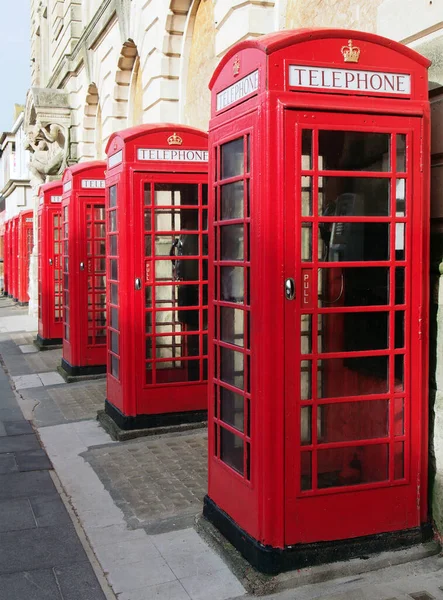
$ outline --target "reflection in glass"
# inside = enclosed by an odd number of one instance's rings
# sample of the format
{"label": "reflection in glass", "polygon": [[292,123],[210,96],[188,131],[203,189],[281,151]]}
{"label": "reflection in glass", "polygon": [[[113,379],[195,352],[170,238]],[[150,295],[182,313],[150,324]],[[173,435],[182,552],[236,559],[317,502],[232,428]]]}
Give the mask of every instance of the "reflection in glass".
{"label": "reflection in glass", "polygon": [[406,210],[405,204],[406,200],[406,179],[396,179],[396,216],[405,216]]}
{"label": "reflection in glass", "polygon": [[111,328],[118,330],[118,326],[119,322],[118,317],[118,309],[116,308],[111,307]]}
{"label": "reflection in glass", "polygon": [[302,130],[302,143],[301,162],[301,166],[302,170],[308,170],[312,169],[312,130]]}
{"label": "reflection in glass", "polygon": [[242,303],[244,302],[244,267],[221,266],[220,271],[221,300],[229,302]]}
{"label": "reflection in glass", "polygon": [[111,360],[111,373],[114,377],[118,379],[119,377],[119,359],[115,356],[112,355],[110,356]]}
{"label": "reflection in glass", "polygon": [[118,186],[114,185],[109,188],[109,204],[110,208],[116,207],[117,203],[117,187]]}
{"label": "reflection in glass", "polygon": [[237,139],[224,144],[221,147],[221,179],[225,179],[243,174],[244,170],[244,141],[243,136]]}
{"label": "reflection in glass", "polygon": [[396,257],[395,255],[396,260],[405,260],[405,223],[397,223],[395,226],[395,236],[396,234],[395,243],[395,247]]}
{"label": "reflection in glass", "polygon": [[144,186],[144,205],[147,206],[151,205],[151,185],[150,183],[146,183]]}
{"label": "reflection in glass", "polygon": [[301,408],[301,433],[300,431],[301,438],[301,445],[310,445],[312,442],[312,406],[306,406]]}
{"label": "reflection in glass", "polygon": [[319,196],[319,215],[326,216],[390,216],[390,178],[381,178],[329,176],[320,178],[319,184],[322,188],[323,193],[321,199]]}
{"label": "reflection in glass", "polygon": [[389,300],[389,267],[368,267],[364,268],[360,267],[331,267],[319,269],[319,306],[329,307],[342,306],[372,306],[387,305]]}
{"label": "reflection in glass", "polygon": [[232,391],[220,386],[220,416],[221,420],[230,425],[243,432],[244,430],[244,401],[243,396],[237,394]]}
{"label": "reflection in glass", "polygon": [[112,331],[110,333],[111,351],[115,353],[115,354],[119,354],[119,338],[118,334]]}
{"label": "reflection in glass", "polygon": [[117,235],[111,235],[109,236],[110,244],[110,255],[113,256],[117,256],[118,252],[118,239]]}
{"label": "reflection in glass", "polygon": [[[113,232],[117,231],[117,210],[113,210],[109,212],[109,232]],[[97,237],[104,237],[104,233],[102,236],[99,231]]]}
{"label": "reflection in glass", "polygon": [[244,185],[243,181],[239,181],[221,186],[220,191],[220,216],[221,220],[243,218],[244,214]]}
{"label": "reflection in glass", "polygon": [[301,317],[301,354],[307,354],[311,353],[312,349],[312,315],[302,314]]}
{"label": "reflection in glass", "polygon": [[371,394],[381,394],[389,392],[388,366],[389,360],[387,356],[371,356],[369,357],[361,357],[322,359],[322,371],[323,375],[322,392],[322,397],[326,398],[350,396],[361,396]]}
{"label": "reflection in glass", "polygon": [[305,262],[312,261],[312,223],[303,223],[301,231],[302,232],[301,237],[301,260]]}
{"label": "reflection in glass", "polygon": [[233,224],[231,225],[225,225],[220,228],[220,259],[229,261],[242,260],[244,259],[244,228],[243,224]]}
{"label": "reflection in glass", "polygon": [[312,216],[313,212],[313,199],[312,182],[312,178],[308,176],[302,176],[301,189],[301,212],[302,216]]}
{"label": "reflection in glass", "polygon": [[364,171],[374,171],[385,172],[390,171],[390,134],[368,132],[323,130],[319,132],[319,155],[323,156],[325,170]]}
{"label": "reflection in glass", "polygon": [[220,377],[223,381],[240,389],[243,389],[244,385],[244,358],[243,354],[224,347],[220,347]]}
{"label": "reflection in glass", "polygon": [[389,323],[389,313],[385,312],[356,312],[354,313],[329,313],[320,315],[322,335],[320,352],[342,352],[376,350],[388,349]]}
{"label": "reflection in glass", "polygon": [[301,375],[300,398],[302,400],[308,400],[312,398],[312,361],[301,361]]}
{"label": "reflection in glass", "polygon": [[404,398],[394,398],[394,435],[399,436],[404,435]]}
{"label": "reflection in glass", "polygon": [[343,402],[321,405],[323,416],[323,428],[322,437],[319,443],[343,442],[357,440],[380,438],[388,436],[389,432],[389,400],[372,400],[370,401]]}
{"label": "reflection in glass", "polygon": [[225,342],[242,347],[244,346],[244,311],[237,309],[224,306],[220,306],[220,339]]}
{"label": "reflection in glass", "polygon": [[243,474],[244,469],[243,464],[243,439],[237,436],[223,427],[220,427],[220,459],[235,470],[241,474]]}
{"label": "reflection in glass", "polygon": [[397,172],[406,172],[406,134],[396,134],[396,168]]}
{"label": "reflection in glass", "polygon": [[389,450],[387,444],[374,444],[374,445],[339,448],[331,448],[317,451],[317,460],[318,477],[317,484],[319,489],[341,486],[354,485],[384,481],[388,480],[389,468]]}
{"label": "reflection in glass", "polygon": [[401,441],[394,444],[394,479],[403,479],[405,475],[404,472],[404,442]]}

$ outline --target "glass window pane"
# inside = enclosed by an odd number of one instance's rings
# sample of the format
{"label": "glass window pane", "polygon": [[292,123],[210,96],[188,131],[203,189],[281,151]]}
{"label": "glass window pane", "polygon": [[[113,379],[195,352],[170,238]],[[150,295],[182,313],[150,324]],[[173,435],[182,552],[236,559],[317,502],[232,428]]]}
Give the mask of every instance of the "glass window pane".
{"label": "glass window pane", "polygon": [[220,459],[242,475],[244,470],[243,461],[243,439],[222,427],[220,427]]}
{"label": "glass window pane", "polygon": [[110,255],[112,256],[116,256],[118,253],[118,239],[117,235],[111,235],[110,237],[109,235],[110,245]]}
{"label": "glass window pane", "polygon": [[304,314],[305,315],[301,315],[301,354],[309,354],[312,350],[312,315],[308,315]]}
{"label": "glass window pane", "polygon": [[144,186],[144,205],[146,206],[150,206],[151,204],[151,184],[149,183],[145,183]]}
{"label": "glass window pane", "polygon": [[331,222],[319,224],[319,260],[333,262],[358,261],[382,261],[389,260],[390,252],[390,242],[389,235],[391,226],[387,223],[360,223]]}
{"label": "glass window pane", "polygon": [[388,349],[389,323],[389,313],[385,312],[362,312],[360,313],[335,313],[324,314],[320,315],[322,332],[320,350],[322,352],[343,352],[373,350]]}
{"label": "glass window pane", "polygon": [[220,377],[223,381],[240,389],[243,389],[244,385],[244,358],[243,354],[224,347],[220,347]]}
{"label": "glass window pane", "polygon": [[329,404],[322,404],[322,435],[318,443],[344,442],[349,441],[387,437],[389,433],[389,400],[374,400],[363,402],[359,401],[355,402],[344,402]]}
{"label": "glass window pane", "polygon": [[319,184],[322,188],[323,193],[321,199],[319,196],[319,215],[328,216],[390,216],[390,178],[344,177],[328,177],[319,178],[323,180]]}
{"label": "glass window pane", "polygon": [[244,303],[244,271],[243,267],[222,266],[220,272],[221,300],[231,302],[240,303]]}
{"label": "glass window pane", "polygon": [[111,373],[114,377],[118,379],[119,377],[119,359],[116,357],[112,355],[111,356]]}
{"label": "glass window pane", "polygon": [[232,391],[220,386],[220,419],[234,427],[240,431],[244,431],[244,397]]}
{"label": "glass window pane", "polygon": [[233,344],[242,347],[244,346],[244,311],[233,308],[221,306],[220,309],[220,339],[225,342]]}
{"label": "glass window pane", "polygon": [[238,181],[221,186],[220,191],[220,204],[221,220],[244,218],[244,181]]}
{"label": "glass window pane", "polygon": [[110,284],[110,294],[111,304],[113,304],[117,305],[118,303],[118,285],[114,284]]}
{"label": "glass window pane", "polygon": [[404,442],[401,441],[394,444],[394,479],[403,479],[405,475],[404,472]]}
{"label": "glass window pane", "polygon": [[312,442],[312,406],[306,406],[301,408],[301,433],[300,431],[301,439],[301,445],[310,445]]}
{"label": "glass window pane", "polygon": [[405,268],[403,267],[399,267],[395,269],[395,283],[396,287],[395,292],[395,304],[404,304],[404,298],[405,298],[404,294],[405,290],[404,288]]}
{"label": "glass window pane", "polygon": [[312,182],[312,178],[308,176],[303,176],[301,183],[301,212],[302,216],[312,216],[313,212],[313,199]]}
{"label": "glass window pane", "polygon": [[405,337],[405,315],[404,311],[395,311],[395,348],[399,349],[404,347]]}
{"label": "glass window pane", "polygon": [[394,398],[394,436],[400,436],[404,435],[404,398]]}
{"label": "glass window pane", "polygon": [[323,158],[324,170],[339,170],[376,171],[385,172],[390,171],[390,134],[352,131],[336,131],[324,130],[319,132],[319,153]]}
{"label": "glass window pane", "polygon": [[322,359],[322,388],[321,393],[323,398],[350,396],[359,396],[371,394],[378,394],[387,393],[389,389],[388,368],[388,356],[373,356],[371,357],[343,358],[331,359]]}
{"label": "glass window pane", "polygon": [[116,259],[110,259],[110,278],[113,280],[118,280],[118,260]]}
{"label": "glass window pane", "polygon": [[301,400],[308,400],[312,398],[312,361],[301,361],[301,383],[300,396]]}
{"label": "glass window pane", "polygon": [[171,206],[196,205],[198,204],[198,184],[162,183],[156,183],[154,187],[154,202],[156,205]]}
{"label": "glass window pane", "polygon": [[110,334],[111,350],[111,351],[115,353],[115,354],[119,354],[119,335],[111,330]]}
{"label": "glass window pane", "polygon": [[396,179],[396,216],[401,216],[399,217],[405,216],[406,212],[406,204],[405,206],[406,198],[406,179]]}
{"label": "glass window pane", "polygon": [[221,179],[225,179],[243,174],[244,170],[244,138],[242,137],[224,144],[221,147]]}
{"label": "glass window pane", "polygon": [[220,228],[220,256],[221,260],[244,260],[244,228],[243,224],[234,224],[232,225],[225,225]]}
{"label": "glass window pane", "polygon": [[406,134],[396,134],[396,168],[397,172],[406,172]]}
{"label": "glass window pane", "polygon": [[301,168],[304,170],[308,170],[312,169],[312,130],[302,130],[302,137]]}
{"label": "glass window pane", "polygon": [[144,211],[144,229],[148,231],[151,230],[152,222],[152,213],[150,209],[148,209]]}
{"label": "glass window pane", "polygon": [[109,188],[109,204],[110,208],[116,207],[117,205],[117,187],[118,186],[114,185]]}
{"label": "glass window pane", "polygon": [[405,260],[405,223],[397,223],[395,226],[395,236],[396,234],[395,243],[395,260]]}
{"label": "glass window pane", "polygon": [[118,309],[116,308],[111,307],[111,328],[118,330]]}
{"label": "glass window pane", "polygon": [[[117,210],[113,210],[109,212],[109,232],[113,232],[117,231]],[[103,236],[99,236],[99,237],[103,237],[104,235]]]}
{"label": "glass window pane", "polygon": [[343,448],[334,448],[319,450],[317,455],[318,483],[319,489],[341,486],[363,484],[384,481],[388,480],[389,466],[389,449],[387,444],[376,444],[374,445],[349,447]]}
{"label": "glass window pane", "polygon": [[404,390],[404,355],[396,355],[394,358],[395,367],[395,371],[394,378],[395,376],[394,391],[396,392],[400,392]]}
{"label": "glass window pane", "polygon": [[301,237],[301,260],[306,262],[307,261],[312,261],[312,224],[303,223],[301,231],[302,232]]}
{"label": "glass window pane", "polygon": [[330,267],[319,269],[319,283],[319,306],[329,307],[344,306],[372,306],[387,305],[389,301],[389,267],[369,267],[365,268],[359,267]]}

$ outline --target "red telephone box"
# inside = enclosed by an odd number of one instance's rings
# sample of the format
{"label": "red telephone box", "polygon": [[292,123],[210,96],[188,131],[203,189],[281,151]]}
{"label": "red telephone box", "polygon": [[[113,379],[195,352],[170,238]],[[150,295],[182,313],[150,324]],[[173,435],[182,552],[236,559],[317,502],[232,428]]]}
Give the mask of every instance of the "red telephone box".
{"label": "red telephone box", "polygon": [[106,164],[103,160],[77,164],[66,169],[62,179],[63,188],[62,201],[62,227],[63,315],[63,350],[62,367],[69,376],[80,376],[91,375],[106,372],[106,317],[105,224],[105,182],[104,175]]}
{"label": "red telephone box", "polygon": [[40,347],[62,344],[63,317],[62,312],[61,230],[61,214],[62,186],[61,181],[55,181],[42,185],[39,190],[38,225],[38,332],[36,342]]}
{"label": "red telephone box", "polygon": [[10,233],[11,221],[9,220],[5,222],[4,248],[4,296],[9,296],[10,282],[10,243]]}
{"label": "red telephone box", "polygon": [[18,277],[17,298],[19,305],[26,305],[29,301],[29,296],[28,292],[29,286],[29,276],[30,258],[33,248],[33,210],[28,211],[23,211],[19,214],[18,221]]}
{"label": "red telephone box", "polygon": [[19,216],[17,215],[11,219],[11,290],[10,295],[14,301],[18,301],[18,226]]}
{"label": "red telephone box", "polygon": [[427,77],[428,60],[403,45],[372,34],[345,30],[307,29],[277,33],[239,43],[222,59],[210,83],[212,103],[209,144],[210,151],[209,256],[211,261],[209,296],[216,308],[209,313],[209,488],[203,512],[259,570],[271,573],[412,543],[429,536],[427,493],[427,433],[429,182],[429,115]]}
{"label": "red telephone box", "polygon": [[112,135],[107,146],[108,166],[106,177],[107,196],[108,282],[108,359],[106,411],[121,428],[128,429],[202,420],[206,417],[207,389],[207,133],[181,125],[162,124],[136,127]]}

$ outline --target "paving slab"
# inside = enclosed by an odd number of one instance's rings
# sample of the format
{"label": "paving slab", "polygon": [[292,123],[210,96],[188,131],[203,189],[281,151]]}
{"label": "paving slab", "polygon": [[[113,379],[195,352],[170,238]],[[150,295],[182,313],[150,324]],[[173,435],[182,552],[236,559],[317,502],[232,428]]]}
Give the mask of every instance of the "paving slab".
{"label": "paving slab", "polygon": [[20,351],[24,354],[33,354],[38,352],[38,349],[33,345],[35,344],[26,344],[22,345],[19,345],[19,347]]}
{"label": "paving slab", "polygon": [[19,420],[14,420],[6,421],[8,420],[3,421],[3,425],[6,433],[9,436],[28,434],[34,433],[32,426],[28,421],[23,419]]}
{"label": "paving slab", "polygon": [[0,575],[0,598],[3,600],[63,600],[59,590],[58,584],[52,569],[42,569],[40,570],[24,571]]}
{"label": "paving slab", "polygon": [[37,374],[26,374],[20,375],[12,376],[12,380],[14,384],[16,390],[18,390],[30,388],[34,388],[43,386],[43,382]]}
{"label": "paving slab", "polygon": [[4,453],[26,451],[35,450],[39,450],[41,447],[36,435],[34,433],[30,434],[7,436],[0,437],[0,454]]}
{"label": "paving slab", "polygon": [[62,358],[62,350],[58,349],[42,351],[37,351],[37,347],[33,346],[36,352],[31,354],[27,354],[24,359],[33,372],[39,373],[44,372],[56,372],[59,365],[60,366]]}
{"label": "paving slab", "polygon": [[44,386],[61,385],[61,384],[66,385],[65,381],[59,373],[55,371],[50,371],[52,372],[47,372],[37,373],[42,382]]}
{"label": "paving slab", "polygon": [[71,565],[54,568],[54,574],[59,585],[63,600],[105,600],[105,596],[90,565],[89,560]]}
{"label": "paving slab", "polygon": [[0,532],[4,532],[25,529],[36,528],[37,524],[29,501],[27,498],[19,499],[14,499],[6,500],[0,502]]}
{"label": "paving slab", "polygon": [[40,448],[40,449],[23,452],[15,452],[15,458],[19,471],[39,471],[48,470],[52,468],[51,463],[45,451]]}
{"label": "paving slab", "polygon": [[27,472],[19,472],[0,475],[0,500],[12,498],[28,497],[38,495],[51,495],[56,494],[56,489],[48,472],[44,471],[31,471]]}

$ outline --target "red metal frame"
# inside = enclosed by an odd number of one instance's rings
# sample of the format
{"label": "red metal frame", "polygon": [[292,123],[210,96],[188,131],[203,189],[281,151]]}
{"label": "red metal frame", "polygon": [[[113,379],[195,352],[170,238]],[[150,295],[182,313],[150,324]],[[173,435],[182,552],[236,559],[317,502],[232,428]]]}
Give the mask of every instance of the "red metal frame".
{"label": "red metal frame", "polygon": [[104,177],[106,164],[100,160],[75,165],[66,169],[63,176],[62,213],[63,323],[63,352],[62,367],[71,375],[76,376],[104,372],[106,361],[106,286],[105,263],[105,200]]}
{"label": "red metal frame", "polygon": [[[209,256],[215,260],[209,279],[209,298],[213,298],[217,312],[209,320],[209,440],[209,501],[204,512],[217,523],[227,514],[231,520],[222,527],[233,532],[232,520],[243,535],[232,539],[241,548],[245,531],[256,543],[279,549],[328,540],[339,540],[419,527],[427,521],[427,402],[429,187],[427,163],[429,152],[429,113],[426,69],[430,62],[404,46],[374,35],[355,31],[322,29],[282,32],[239,43],[222,59],[209,85],[212,91],[212,115],[209,138],[210,158],[209,182],[215,182],[210,190]],[[391,228],[389,257],[382,261],[324,263],[316,256],[301,257],[302,244],[310,230],[311,252],[320,244],[319,225],[327,230],[337,218],[317,211],[323,180],[342,177],[385,179],[394,200],[397,179],[406,180],[406,215],[398,215],[392,206],[386,216],[340,217],[342,223],[370,223]],[[314,65],[339,69],[411,74],[411,94],[403,96],[310,89],[292,90],[287,73],[290,65]],[[388,133],[392,157],[384,172],[321,171],[318,130]],[[319,450],[359,447],[374,449],[377,443],[390,446],[387,477],[378,482],[362,456],[357,457],[368,482],[316,485]],[[342,409],[345,395],[348,402],[389,401],[390,426],[386,434],[352,441],[326,443],[320,437],[335,411]],[[343,295],[349,266],[365,269],[380,267],[389,270],[390,296],[385,306],[318,306],[317,294],[329,289],[331,299]],[[345,351],[339,340],[344,336],[343,320],[331,321],[333,314],[371,313],[389,313],[390,344],[386,349]],[[391,367],[387,390],[375,384],[376,375],[361,376],[359,392],[347,368],[352,358],[380,360],[385,355]],[[220,243],[223,226],[243,224],[245,249],[242,259],[230,262],[222,258]],[[241,219],[228,221],[220,214],[224,185],[244,181],[244,212]],[[245,270],[243,300],[224,299],[221,269],[233,267]],[[219,311],[225,307],[245,313],[243,347],[220,330],[227,327]],[[241,170],[229,179],[223,174],[222,155],[236,139],[243,146],[245,159]],[[396,173],[394,163],[397,135],[407,135],[407,172]],[[312,349],[301,354],[301,315],[312,316]],[[301,212],[302,178],[311,177],[313,210],[306,216]],[[406,294],[404,303],[395,304],[395,268],[406,269]],[[302,168],[302,130],[313,131],[311,166]],[[361,49],[359,63],[344,63],[341,51],[351,39]],[[342,451],[341,464],[329,466],[343,481],[349,474],[353,455]],[[406,259],[396,256],[395,238],[404,223],[406,227]],[[311,369],[312,393],[303,401],[301,394],[301,370]],[[404,478],[394,472],[395,447],[404,442]],[[405,316],[405,346],[394,347],[395,331],[402,312]],[[404,431],[400,436],[394,426],[399,397],[404,399]],[[404,391],[396,384],[394,362],[404,354]],[[312,430],[309,444],[301,440],[302,408]],[[312,458],[310,487],[301,489],[302,475],[308,476],[302,456]],[[220,394],[225,389],[235,394],[236,422],[232,421],[232,398],[222,406]],[[285,280],[295,279],[296,300],[285,299]],[[237,85],[228,105],[217,104],[217,96]],[[245,94],[245,79],[258,71],[256,89]],[[373,403],[369,412],[373,421],[379,418],[386,406]],[[330,375],[335,372],[342,387],[340,396],[335,398]],[[317,286],[317,269],[337,268],[322,276],[322,289]],[[239,366],[228,378],[223,373],[226,361]],[[332,325],[323,332],[318,329],[318,314]],[[331,387],[317,395],[317,377]],[[324,345],[334,349],[320,352],[318,335],[324,335]],[[360,422],[369,418],[363,407]],[[372,456],[372,463],[380,464],[381,457]]]}
{"label": "red metal frame", "polygon": [[5,222],[4,248],[4,296],[9,295],[10,283],[10,247],[10,229],[11,225],[10,220]]}
{"label": "red metal frame", "polygon": [[17,215],[11,219],[11,291],[10,295],[14,301],[18,301],[18,276],[19,270],[18,251],[19,253],[18,244],[19,220],[19,216]]}
{"label": "red metal frame", "polygon": [[28,211],[23,211],[19,214],[18,229],[18,275],[17,298],[19,304],[24,305],[29,302],[29,296],[28,292],[29,286],[29,278],[30,258],[33,248],[33,210]]}
{"label": "red metal frame", "polygon": [[[108,168],[106,178],[107,195],[108,303],[108,361],[106,410],[124,428],[155,425],[160,423],[201,418],[207,402],[206,312],[206,265],[207,193],[207,134],[186,126],[169,124],[157,124],[137,127],[113,134],[107,144]],[[184,284],[174,274],[177,261],[190,266],[192,256],[197,278]],[[198,245],[184,257],[176,258],[172,245],[187,237],[198,241]],[[192,311],[179,300],[188,289],[194,295],[191,303]],[[193,197],[188,201],[182,200],[191,189]],[[188,217],[193,219],[192,224],[185,222]],[[130,246],[123,242],[132,239]],[[120,217],[124,209],[125,219]]]}
{"label": "red metal frame", "polygon": [[37,213],[38,223],[38,330],[37,341],[42,345],[60,344],[62,342],[63,326],[62,300],[61,229],[61,215],[62,185],[60,180],[42,185],[39,190],[39,205]]}

